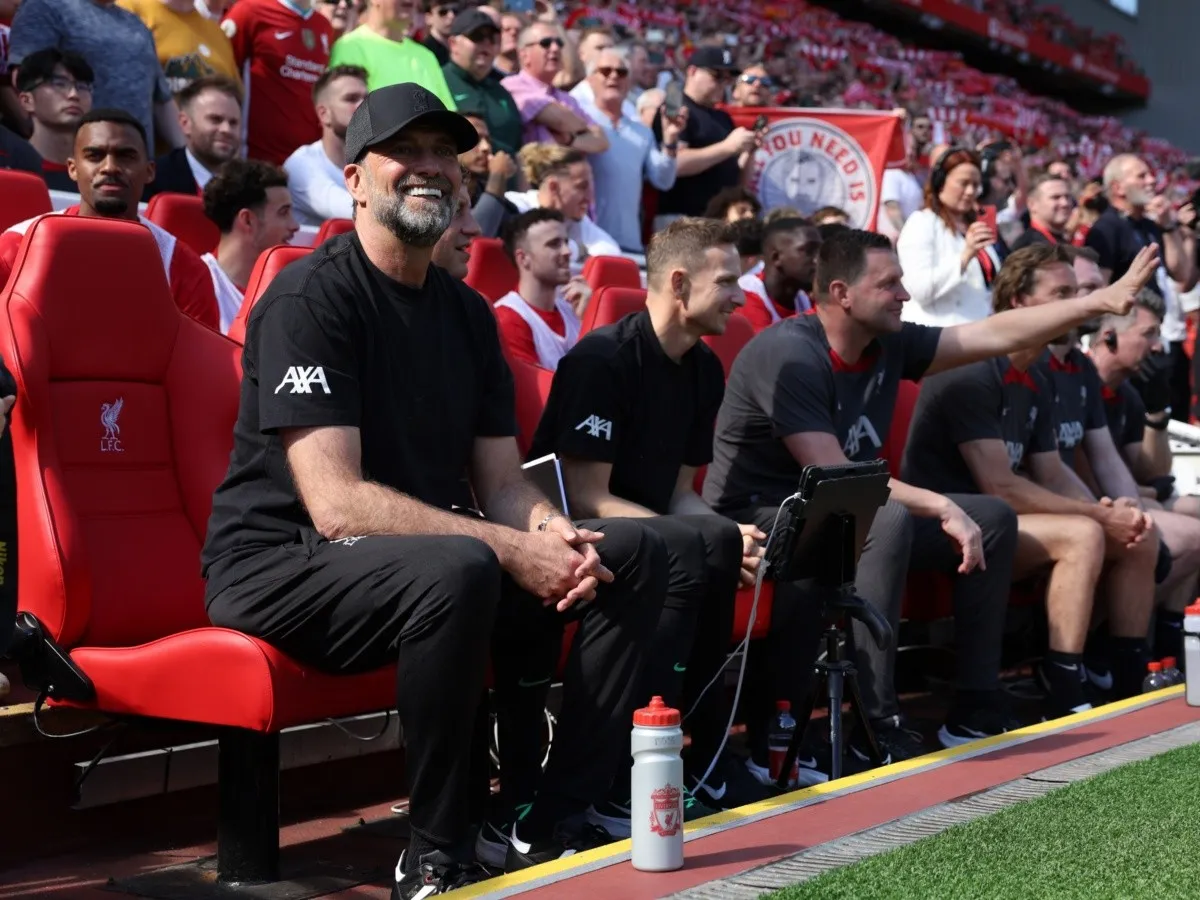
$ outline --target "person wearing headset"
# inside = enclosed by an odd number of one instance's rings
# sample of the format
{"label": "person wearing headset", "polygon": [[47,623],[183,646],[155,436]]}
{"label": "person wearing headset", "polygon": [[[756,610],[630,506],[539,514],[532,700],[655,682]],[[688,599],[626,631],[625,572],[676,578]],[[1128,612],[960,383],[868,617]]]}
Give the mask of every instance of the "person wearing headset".
{"label": "person wearing headset", "polygon": [[993,274],[998,264],[985,253],[995,243],[996,235],[990,225],[979,218],[979,199],[982,189],[982,162],[979,154],[967,148],[951,146],[936,157],[925,191],[925,207],[912,214],[904,224],[896,245],[903,276],[903,284],[912,301],[904,305],[903,320],[919,324],[943,327],[981,320],[991,313],[989,265]]}

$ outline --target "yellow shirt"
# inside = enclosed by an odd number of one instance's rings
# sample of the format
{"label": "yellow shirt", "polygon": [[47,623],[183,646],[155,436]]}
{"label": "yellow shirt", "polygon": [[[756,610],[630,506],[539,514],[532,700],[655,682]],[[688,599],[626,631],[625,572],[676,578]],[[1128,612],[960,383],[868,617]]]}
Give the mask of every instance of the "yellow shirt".
{"label": "yellow shirt", "polygon": [[117,5],[137,15],[152,33],[159,61],[174,94],[198,77],[211,74],[222,74],[232,78],[240,83],[239,73],[230,41],[222,31],[218,22],[208,19],[193,9],[183,13],[175,12],[160,0],[117,0]]}

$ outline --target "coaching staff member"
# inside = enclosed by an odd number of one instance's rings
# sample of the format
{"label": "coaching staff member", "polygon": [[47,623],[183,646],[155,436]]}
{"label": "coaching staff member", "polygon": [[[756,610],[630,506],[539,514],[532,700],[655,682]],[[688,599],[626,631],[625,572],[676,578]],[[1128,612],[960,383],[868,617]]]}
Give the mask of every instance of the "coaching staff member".
{"label": "coaching staff member", "polygon": [[[440,893],[479,880],[469,839],[469,758],[494,621],[519,620],[523,642],[495,661],[497,687],[552,670],[565,614],[580,618],[553,755],[526,827],[526,856],[538,861],[567,852],[559,818],[603,795],[626,742],[645,648],[660,613],[666,585],[665,547],[634,522],[593,522],[577,529],[522,477],[517,447],[513,387],[487,303],[430,262],[433,247],[452,220],[461,183],[458,155],[478,143],[474,128],[424,88],[406,82],[372,92],[353,115],[347,133],[344,177],[355,204],[355,231],[327,242],[277,276],[248,321],[241,400],[229,471],[216,493],[203,557],[208,612],[213,623],[254,634],[304,662],[332,672],[361,672],[399,660],[396,702],[407,740],[412,839],[396,868],[393,899]],[[464,472],[488,521],[447,512],[461,497]]]}
{"label": "coaching staff member", "polygon": [[[826,239],[818,254],[815,315],[791,318],[755,337],[735,360],[718,420],[714,456],[705,485],[705,496],[719,512],[769,528],[779,503],[795,491],[803,467],[879,459],[888,434],[901,379],[919,380],[926,375],[1025,348],[1036,347],[1108,309],[1128,310],[1133,296],[1111,291],[1031,308],[1005,311],[976,322],[941,329],[900,321],[907,297],[895,252],[886,236],[848,229]],[[955,575],[954,606],[958,662],[957,697],[938,739],[946,747],[1007,730],[1012,723],[999,692],[1000,646],[1018,530],[1012,509],[996,498],[947,496],[892,480],[890,499],[875,518],[859,562],[856,585],[859,595],[878,606],[895,628],[908,570],[936,570]],[[894,761],[921,751],[901,722],[894,684],[894,650],[880,651],[856,623],[856,660],[862,674],[863,701],[885,751]],[[793,591],[776,588],[772,624],[803,629],[814,646],[820,630],[811,625],[786,626],[786,619],[808,610]],[[795,672],[796,644],[780,640],[775,673]]]}
{"label": "coaching staff member", "polygon": [[[571,509],[580,515],[633,517],[665,539],[671,565],[668,593],[647,666],[642,694],[651,691],[674,703],[692,700],[723,666],[732,631],[734,598],[741,575],[750,584],[758,564],[760,529],[716,515],[692,488],[698,468],[711,462],[713,427],[724,391],[724,373],[717,355],[699,338],[723,333],[729,318],[743,302],[738,254],[726,224],[713,219],[681,218],[653,237],[647,253],[648,291],[645,309],[585,335],[559,362],[545,411],[531,445],[531,459],[555,452],[562,458],[564,482]],[[702,705],[705,715],[693,716],[689,787],[705,774],[727,727],[728,709],[722,710],[718,691],[710,691],[714,701]],[[594,811],[592,820],[614,834],[629,835],[629,767],[623,759],[608,802]],[[704,804],[725,803],[725,767],[709,776]]]}

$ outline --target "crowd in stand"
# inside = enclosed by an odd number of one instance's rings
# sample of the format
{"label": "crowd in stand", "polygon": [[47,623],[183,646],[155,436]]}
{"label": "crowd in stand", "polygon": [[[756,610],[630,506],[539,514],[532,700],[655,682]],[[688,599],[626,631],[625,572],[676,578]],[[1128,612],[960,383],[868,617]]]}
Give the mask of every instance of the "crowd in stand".
{"label": "crowd in stand", "polygon": [[[164,192],[198,195],[221,237],[203,256],[145,217],[181,312],[228,334],[259,254],[330,218],[355,224],[279,274],[246,319],[242,398],[229,473],[216,494],[204,558],[211,620],[273,642],[303,662],[349,673],[401,658],[397,700],[409,746],[413,841],[396,869],[396,897],[425,896],[478,880],[477,863],[512,871],[629,835],[629,784],[625,744],[631,710],[657,693],[689,715],[688,819],[771,795],[767,732],[777,700],[803,705],[820,629],[806,584],[776,584],[762,682],[747,702],[748,759],[725,748],[729,711],[723,693],[703,690],[725,662],[737,589],[753,583],[780,503],[795,490],[802,467],[881,459],[904,381],[923,383],[890,499],[873,523],[858,569],[857,590],[896,628],[908,574],[933,570],[952,578],[958,667],[954,698],[936,741],[949,748],[1018,726],[1000,682],[1000,648],[1011,584],[1041,577],[1050,634],[1036,673],[1051,717],[1137,693],[1150,654],[1181,657],[1182,610],[1195,597],[1200,566],[1200,501],[1174,493],[1166,425],[1192,410],[1191,332],[1200,281],[1194,204],[1180,192],[1173,152],[1141,153],[1143,138],[1111,125],[1104,153],[1061,152],[1083,120],[1044,100],[1008,137],[963,131],[949,144],[922,79],[943,63],[965,96],[966,68],[948,57],[891,55],[892,66],[772,49],[814,27],[885,59],[893,39],[810,6],[749,40],[707,41],[758,21],[749,4],[566,17],[539,2],[531,16],[482,5],[401,0],[22,0],[12,18],[0,161],[80,196],[63,214],[137,220],[140,201]],[[851,229],[841,208],[764,208],[745,180],[762,134],[736,125],[726,108],[790,102],[907,107],[904,163],[885,172],[875,232]],[[895,656],[856,625],[850,648],[861,676],[864,710],[890,763],[925,752],[896,698]],[[566,497],[543,497],[519,473],[511,364],[555,373],[528,458],[560,457]],[[589,257],[631,257],[645,270],[645,307],[603,328],[582,328],[595,287],[579,276]],[[499,236],[517,282],[491,306],[463,282],[471,240]],[[480,787],[478,705],[490,652],[501,741],[501,794]],[[557,737],[543,772],[538,725],[567,621],[578,621]],[[828,746],[809,740],[790,782],[798,786],[828,779]],[[720,337],[737,316],[749,337],[728,372],[703,339]],[[0,283],[9,275],[30,221],[0,234]],[[1028,100],[993,78],[999,92],[979,105]],[[855,734],[848,753],[869,766],[869,747]],[[680,52],[667,33],[705,37]],[[873,70],[888,72],[887,90],[870,88]]]}

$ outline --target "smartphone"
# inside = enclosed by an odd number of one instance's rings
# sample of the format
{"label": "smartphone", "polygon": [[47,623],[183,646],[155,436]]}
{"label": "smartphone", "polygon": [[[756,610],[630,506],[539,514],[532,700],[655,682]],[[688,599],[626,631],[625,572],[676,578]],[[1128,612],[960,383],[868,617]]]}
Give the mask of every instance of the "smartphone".
{"label": "smartphone", "polygon": [[997,234],[997,208],[993,205],[986,205],[980,208],[979,220],[986,224],[993,234]]}
{"label": "smartphone", "polygon": [[672,80],[667,86],[665,90],[665,98],[661,113],[667,118],[673,119],[678,116],[683,104],[683,92],[681,83],[677,80]]}
{"label": "smartphone", "polygon": [[764,114],[760,114],[755,121],[752,129],[756,132],[763,132],[768,128],[770,123],[768,117]]}

